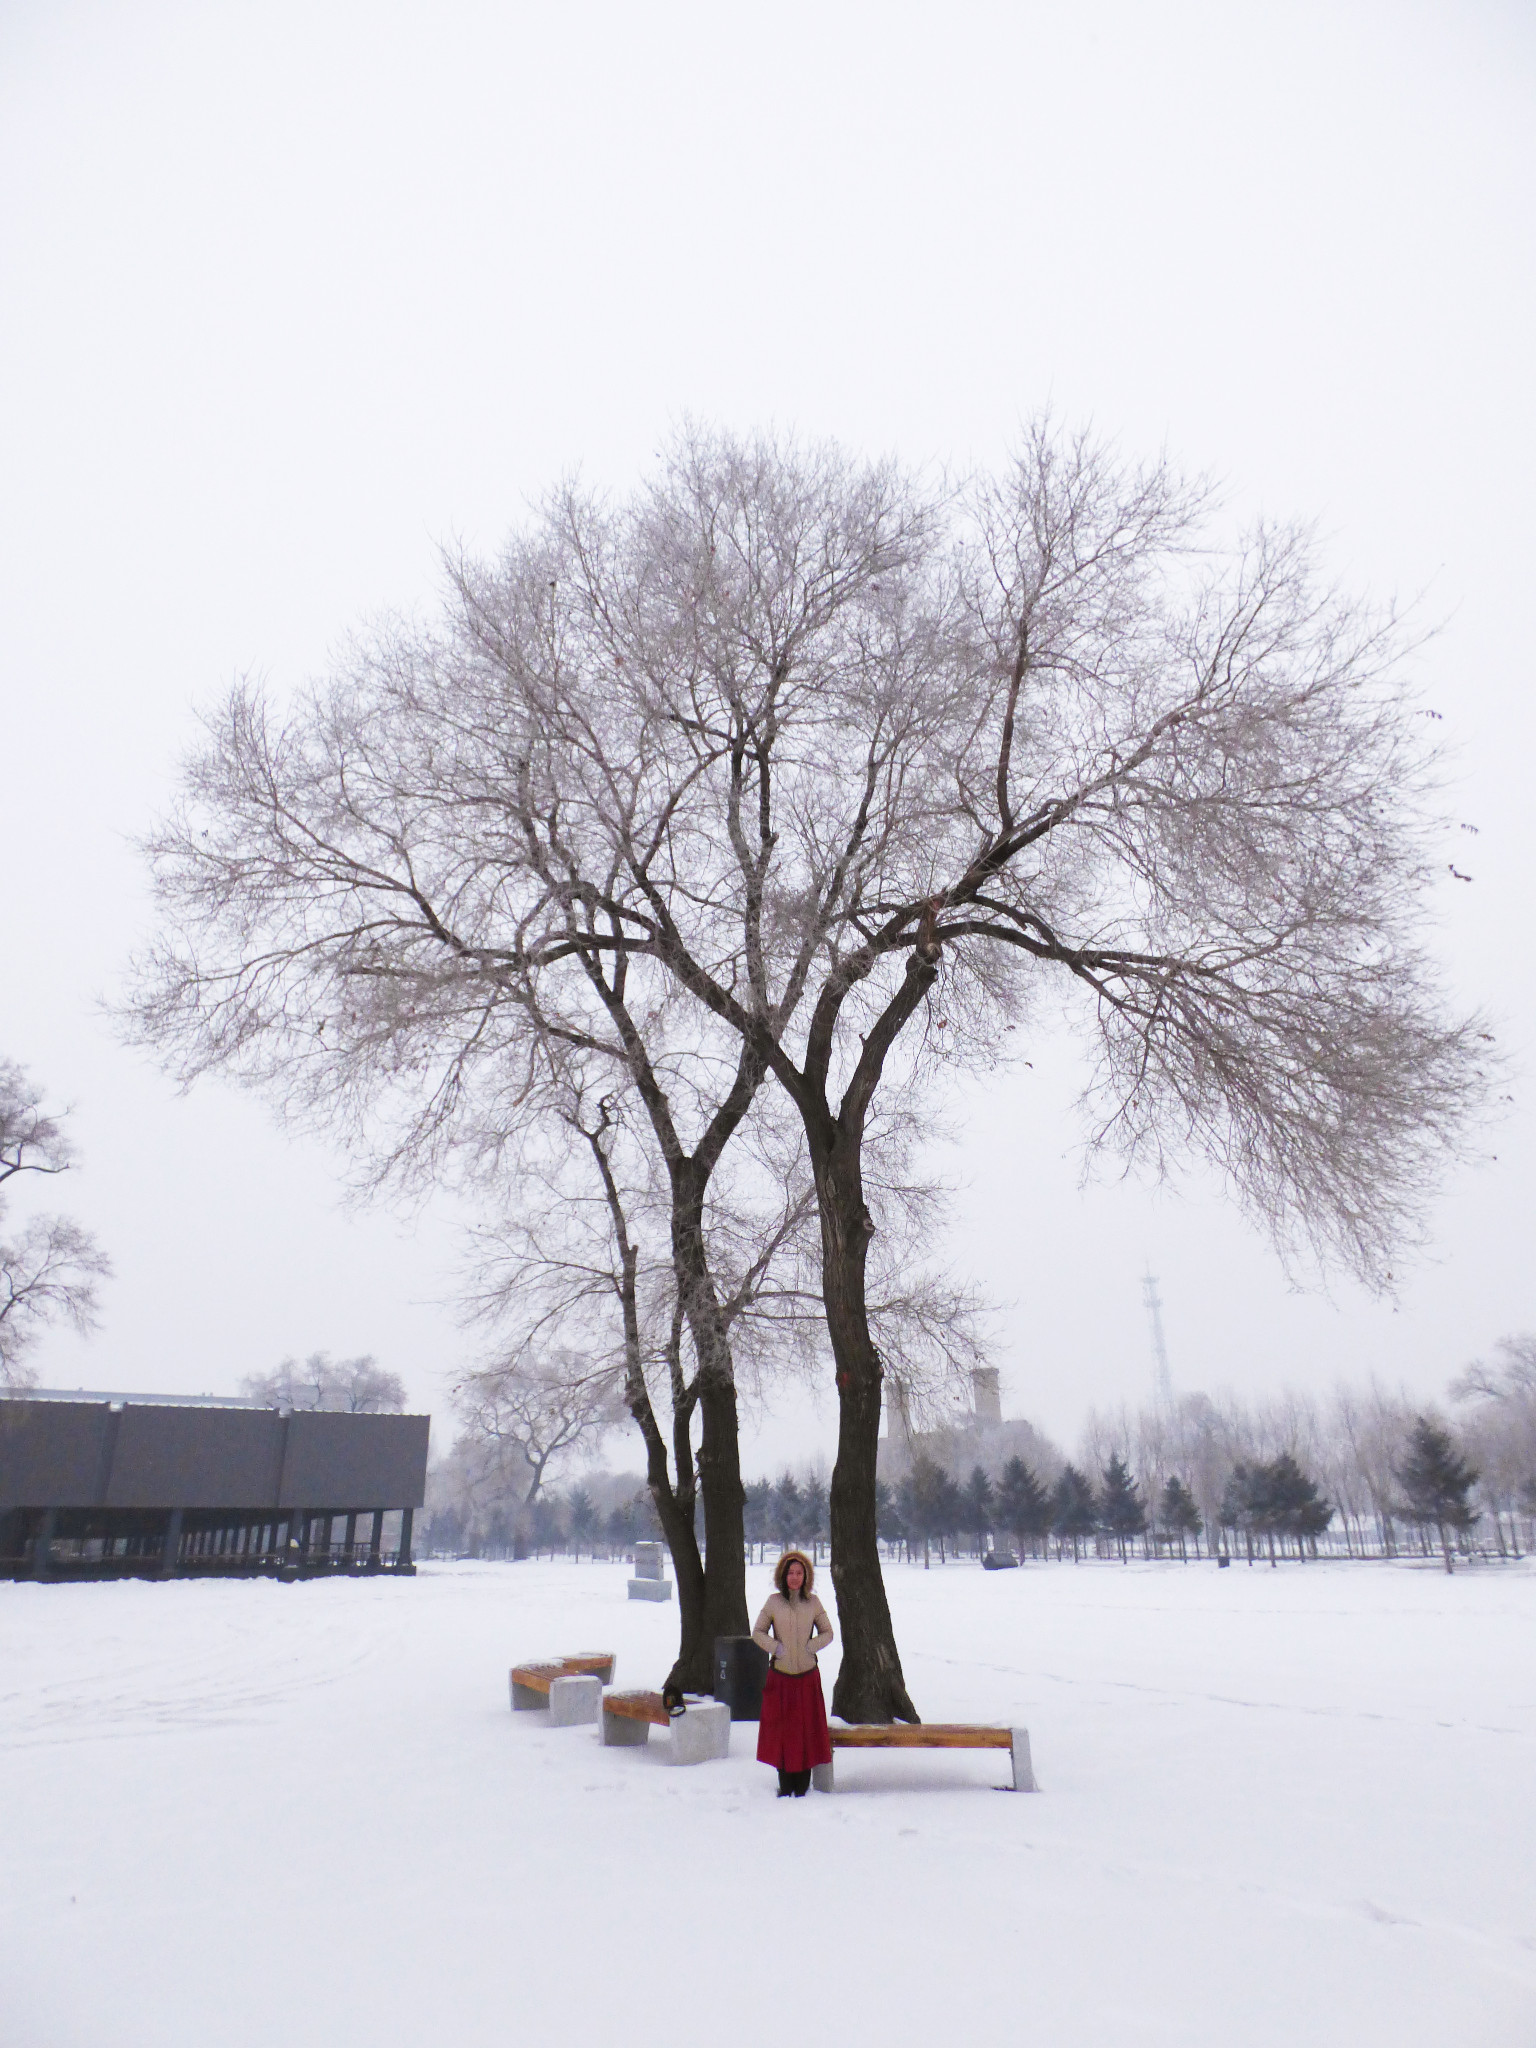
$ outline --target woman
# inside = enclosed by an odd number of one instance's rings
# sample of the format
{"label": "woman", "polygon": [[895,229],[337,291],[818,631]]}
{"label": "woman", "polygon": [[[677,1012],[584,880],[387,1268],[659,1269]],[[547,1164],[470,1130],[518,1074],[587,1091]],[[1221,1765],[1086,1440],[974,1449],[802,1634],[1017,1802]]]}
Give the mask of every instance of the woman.
{"label": "woman", "polygon": [[773,1660],[765,1681],[759,1728],[757,1759],[778,1768],[778,1796],[802,1796],[809,1790],[812,1768],[831,1762],[831,1748],[816,1654],[833,1642],[833,1631],[823,1606],[813,1592],[814,1566],[805,1553],[790,1549],[778,1560],[774,1573],[775,1587],[756,1622],[752,1638]]}

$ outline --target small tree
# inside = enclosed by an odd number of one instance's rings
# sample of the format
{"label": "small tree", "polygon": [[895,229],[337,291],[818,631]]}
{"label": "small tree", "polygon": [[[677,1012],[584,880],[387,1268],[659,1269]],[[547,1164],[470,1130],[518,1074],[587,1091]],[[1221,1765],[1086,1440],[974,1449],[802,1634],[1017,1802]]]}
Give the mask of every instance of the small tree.
{"label": "small tree", "polygon": [[1449,1432],[1421,1413],[1414,1420],[1403,1459],[1396,1472],[1407,1498],[1407,1517],[1423,1526],[1434,1526],[1439,1534],[1446,1572],[1452,1573],[1451,1531],[1463,1534],[1480,1518],[1467,1498],[1479,1475],[1458,1453]]}
{"label": "small tree", "polygon": [[1099,1527],[1118,1544],[1121,1561],[1126,1561],[1128,1540],[1146,1531],[1147,1519],[1144,1503],[1135,1481],[1118,1453],[1112,1453],[1103,1474],[1103,1489],[1099,1498]]}
{"label": "small tree", "polygon": [[1187,1561],[1187,1541],[1191,1536],[1197,1540],[1204,1524],[1194,1497],[1181,1478],[1172,1474],[1166,1482],[1158,1507],[1157,1519],[1160,1528],[1170,1535],[1177,1536],[1182,1560]]}
{"label": "small tree", "polygon": [[[63,1321],[82,1333],[94,1328],[97,1317],[96,1283],[110,1274],[110,1263],[86,1230],[67,1217],[35,1216],[14,1239],[0,1242],[0,1386],[27,1386],[36,1380],[22,1359],[49,1322]],[[54,1177],[71,1170],[75,1155],[60,1118],[43,1109],[41,1093],[17,1064],[0,1058],[0,1218],[12,1183],[25,1176]]]}
{"label": "small tree", "polygon": [[966,1528],[974,1535],[977,1557],[985,1553],[987,1536],[994,1526],[995,1502],[993,1484],[985,1471],[979,1464],[974,1466],[963,1490],[963,1511]]}
{"label": "small tree", "polygon": [[1052,1495],[1052,1530],[1059,1539],[1071,1542],[1074,1560],[1079,1561],[1081,1541],[1094,1532],[1098,1518],[1098,1510],[1092,1487],[1085,1475],[1069,1462],[1064,1468]]}
{"label": "small tree", "polygon": [[1001,1525],[1012,1533],[1022,1556],[1027,1540],[1031,1546],[1037,1546],[1049,1532],[1053,1520],[1050,1495],[1029,1466],[1018,1455],[1009,1459],[1003,1469],[997,1491],[997,1515]]}

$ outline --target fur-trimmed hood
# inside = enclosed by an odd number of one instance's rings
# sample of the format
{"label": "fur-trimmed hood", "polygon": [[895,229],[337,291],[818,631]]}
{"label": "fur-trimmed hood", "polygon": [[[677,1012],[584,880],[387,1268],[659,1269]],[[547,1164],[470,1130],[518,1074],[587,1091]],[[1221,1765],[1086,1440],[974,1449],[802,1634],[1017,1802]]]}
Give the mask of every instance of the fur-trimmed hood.
{"label": "fur-trimmed hood", "polygon": [[805,1578],[800,1597],[809,1598],[814,1590],[815,1568],[812,1559],[799,1549],[789,1549],[782,1554],[775,1564],[773,1578],[776,1591],[789,1598],[785,1577],[790,1562],[799,1561],[804,1568]]}

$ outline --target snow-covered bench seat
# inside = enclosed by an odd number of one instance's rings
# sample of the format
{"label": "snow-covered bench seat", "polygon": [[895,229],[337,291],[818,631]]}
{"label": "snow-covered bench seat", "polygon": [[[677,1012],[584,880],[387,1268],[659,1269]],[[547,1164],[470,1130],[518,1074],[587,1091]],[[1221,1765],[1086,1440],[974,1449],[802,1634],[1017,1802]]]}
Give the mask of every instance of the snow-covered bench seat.
{"label": "snow-covered bench seat", "polygon": [[[834,1721],[828,1725],[832,1749],[868,1750],[955,1749],[996,1749],[1010,1752],[1013,1790],[1031,1792],[1038,1790],[1032,1769],[1029,1735],[1027,1729],[973,1724],[841,1724]],[[834,1760],[812,1772],[815,1789],[829,1793],[835,1791]]]}
{"label": "snow-covered bench seat", "polygon": [[609,1746],[640,1746],[647,1743],[652,1725],[670,1729],[669,1760],[676,1764],[692,1764],[726,1757],[729,1752],[730,1712],[727,1702],[686,1694],[682,1711],[670,1715],[659,1691],[607,1691],[602,1698],[602,1742]]}
{"label": "snow-covered bench seat", "polygon": [[615,1666],[614,1653],[586,1653],[512,1666],[508,1676],[512,1711],[527,1711],[548,1707],[553,1725],[589,1725],[597,1719],[603,1685],[612,1682]]}

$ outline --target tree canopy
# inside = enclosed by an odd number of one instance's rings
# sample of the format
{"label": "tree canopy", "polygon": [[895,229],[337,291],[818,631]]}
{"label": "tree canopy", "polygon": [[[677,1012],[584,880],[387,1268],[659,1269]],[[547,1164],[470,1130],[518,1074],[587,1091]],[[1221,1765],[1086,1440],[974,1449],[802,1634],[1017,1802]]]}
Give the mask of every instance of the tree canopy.
{"label": "tree canopy", "polygon": [[[177,809],[151,840],[163,931],[140,976],[134,1024],[186,1073],[231,1065],[394,1158],[431,1159],[477,1086],[505,1109],[531,1090],[551,1044],[615,1063],[634,1079],[674,1182],[676,1245],[695,1238],[707,1179],[766,1077],[782,1089],[800,1123],[818,1205],[822,1297],[840,1407],[830,1533],[844,1649],[834,1706],[853,1720],[912,1715],[879,1573],[874,1481],[884,1365],[871,1326],[867,1269],[879,1222],[865,1177],[881,1087],[920,1078],[936,1057],[1004,1057],[1012,1028],[1065,1002],[1088,1054],[1088,1140],[1157,1169],[1207,1159],[1281,1243],[1382,1279],[1480,1094],[1475,1022],[1448,1014],[1423,940],[1434,770],[1395,622],[1329,587],[1301,530],[1222,531],[1208,494],[1162,462],[1138,466],[1041,420],[1009,463],[943,496],[894,463],[865,463],[834,447],[685,430],[625,498],[559,488],[493,562],[455,556],[440,618],[381,628],[287,714],[246,685],[212,716]],[[679,1281],[722,1446],[734,1443],[735,1399],[705,1265],[684,1258]],[[740,1543],[740,1479],[733,1463],[718,1527]]]}

